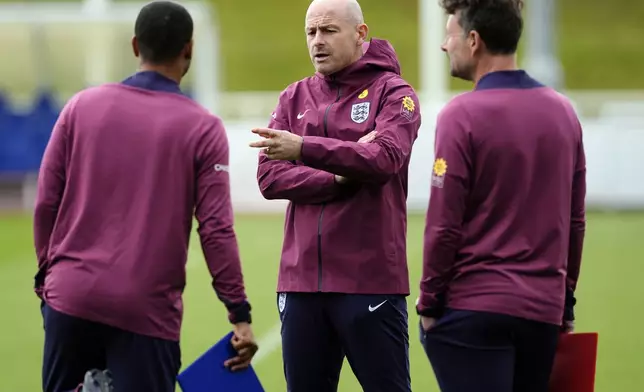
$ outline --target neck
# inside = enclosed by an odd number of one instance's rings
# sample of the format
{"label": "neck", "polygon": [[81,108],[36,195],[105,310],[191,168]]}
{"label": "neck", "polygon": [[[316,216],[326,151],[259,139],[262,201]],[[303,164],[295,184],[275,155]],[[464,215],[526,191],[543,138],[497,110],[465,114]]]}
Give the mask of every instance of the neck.
{"label": "neck", "polygon": [[506,55],[490,56],[480,61],[478,66],[474,73],[473,81],[476,85],[480,79],[487,74],[492,72],[505,71],[513,71],[518,69],[516,58],[516,55],[512,54],[513,55]]}
{"label": "neck", "polygon": [[139,68],[139,71],[143,72],[144,71],[151,71],[156,72],[180,84],[182,79],[182,72],[176,69],[178,67],[171,65],[158,65],[154,64],[142,63]]}

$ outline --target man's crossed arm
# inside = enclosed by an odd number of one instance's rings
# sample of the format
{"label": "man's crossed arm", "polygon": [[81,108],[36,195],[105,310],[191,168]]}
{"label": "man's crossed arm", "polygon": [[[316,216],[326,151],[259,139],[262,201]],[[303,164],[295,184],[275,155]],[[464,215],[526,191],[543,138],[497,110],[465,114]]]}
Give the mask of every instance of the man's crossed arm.
{"label": "man's crossed arm", "polygon": [[[298,165],[294,162],[298,159],[276,159],[272,152],[263,149],[259,155],[257,178],[260,191],[265,198],[269,200],[283,199],[302,204],[319,204],[332,201],[344,195],[351,189],[346,178],[321,169],[303,165]],[[280,96],[278,105],[267,128],[260,128],[254,132],[261,135],[260,130],[264,129],[268,131],[281,130],[286,135],[296,139],[300,137],[289,132],[290,127],[285,108],[287,108],[289,99],[285,90]],[[360,143],[368,143],[374,140],[375,135],[373,131],[359,140]],[[301,149],[301,145],[295,148]]]}
{"label": "man's crossed arm", "polygon": [[[297,165],[289,160],[277,160],[271,157],[276,152],[263,150],[260,154],[258,172],[258,181],[261,193],[266,199],[284,199],[303,204],[317,204],[331,201],[343,194],[344,189],[349,182],[347,178],[307,166]],[[371,143],[374,139],[377,133],[373,131],[359,139],[358,143]],[[263,136],[275,131],[267,128],[254,130],[254,132]],[[286,131],[279,131],[284,133],[286,137],[293,137],[297,141],[298,136]]]}
{"label": "man's crossed arm", "polygon": [[[327,196],[333,196],[333,190],[337,191],[337,185],[346,181],[346,178],[358,179],[362,182],[384,183],[397,173],[408,159],[420,125],[420,116],[417,112],[406,115],[401,114],[401,105],[416,96],[409,86],[400,86],[390,92],[376,121],[376,129],[360,142],[352,142],[323,137],[307,136],[303,137],[286,131],[287,127],[277,121],[272,121],[273,127],[255,129],[251,131],[264,139],[249,144],[253,147],[263,149],[260,160],[273,162],[302,161],[306,166],[301,168],[299,173],[308,173],[312,176],[321,170],[325,180],[336,188],[326,187],[316,188],[328,191]],[[260,172],[260,188],[262,184]],[[297,184],[297,180],[290,183]]]}

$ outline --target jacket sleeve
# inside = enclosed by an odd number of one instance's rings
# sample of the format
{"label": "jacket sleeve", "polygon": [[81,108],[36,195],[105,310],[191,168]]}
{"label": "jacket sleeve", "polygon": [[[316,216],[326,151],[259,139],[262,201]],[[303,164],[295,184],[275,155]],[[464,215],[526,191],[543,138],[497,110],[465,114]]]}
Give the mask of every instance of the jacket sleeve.
{"label": "jacket sleeve", "polygon": [[198,224],[198,231],[204,256],[213,281],[213,287],[218,297],[225,305],[229,314],[229,320],[233,323],[251,321],[250,312],[251,308],[246,296],[240,258],[236,236],[233,226],[233,215],[230,191],[229,162],[229,146],[227,137],[221,120],[213,117],[213,123],[204,134],[198,144],[196,158],[196,203],[195,213]]}
{"label": "jacket sleeve", "polygon": [[[298,164],[292,161],[271,160],[260,150],[257,177],[260,191],[267,200],[285,199],[300,204],[318,204],[331,201],[342,195],[347,186],[336,184],[334,174]],[[288,116],[288,99],[284,91],[280,96],[279,103],[273,114],[268,126],[270,128],[290,131]]]}
{"label": "jacket sleeve", "polygon": [[585,234],[586,219],[585,214],[586,178],[586,163],[581,126],[579,124],[579,138],[573,182],[571,206],[571,215],[569,245],[569,249],[567,265],[567,278],[564,321],[570,321],[574,320],[574,307],[576,303],[576,299],[574,295],[579,277],[582,259],[582,252]]}
{"label": "jacket sleeve", "polygon": [[417,310],[419,314],[430,317],[439,317],[444,309],[444,295],[448,284],[462,235],[462,223],[464,219],[472,168],[472,156],[466,112],[461,106],[452,104],[446,107],[437,120],[435,143],[435,161],[432,170],[431,189],[424,236],[423,266]]}
{"label": "jacket sleeve", "polygon": [[361,143],[314,136],[305,136],[303,141],[302,154],[302,161],[309,166],[362,182],[385,183],[401,169],[408,160],[411,154],[413,143],[417,137],[421,122],[421,116],[416,95],[412,88],[406,84],[399,83],[385,92],[381,108],[375,123],[376,139],[370,143]]}
{"label": "jacket sleeve", "polygon": [[42,298],[42,290],[48,266],[48,257],[50,240],[56,221],[66,183],[67,171],[67,161],[70,135],[69,135],[71,112],[73,111],[75,98],[72,98],[62,110],[54,126],[43,156],[39,171],[37,184],[37,194],[35,204],[33,229],[34,233],[34,242],[38,264],[38,271],[36,275],[34,289],[37,295]]}

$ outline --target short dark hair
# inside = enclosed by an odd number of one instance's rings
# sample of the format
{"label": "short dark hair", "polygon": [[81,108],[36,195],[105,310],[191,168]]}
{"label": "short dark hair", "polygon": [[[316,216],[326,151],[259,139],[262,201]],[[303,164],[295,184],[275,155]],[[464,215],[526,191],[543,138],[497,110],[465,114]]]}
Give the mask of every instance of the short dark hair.
{"label": "short dark hair", "polygon": [[141,57],[145,61],[155,64],[167,63],[176,59],[184,48],[192,39],[194,26],[192,18],[188,11],[182,5],[169,1],[154,1],[144,6],[141,10],[135,24],[135,36],[137,40]]}
{"label": "short dark hair", "polygon": [[485,42],[487,49],[491,54],[500,55],[515,54],[523,29],[523,20],[521,12],[523,7],[523,0],[440,0],[441,6],[449,15],[459,15],[459,23],[466,33],[477,31],[481,38]]}

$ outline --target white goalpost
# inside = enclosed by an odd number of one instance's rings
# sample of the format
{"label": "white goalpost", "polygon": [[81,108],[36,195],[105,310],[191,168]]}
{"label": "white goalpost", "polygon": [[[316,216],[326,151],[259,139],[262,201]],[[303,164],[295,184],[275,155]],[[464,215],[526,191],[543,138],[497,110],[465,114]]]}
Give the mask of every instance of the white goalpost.
{"label": "white goalpost", "polygon": [[[128,39],[116,42],[113,30],[106,27],[119,25],[120,33],[127,31],[132,35],[134,22],[139,11],[146,3],[116,2],[109,0],[84,0],[84,3],[59,2],[35,2],[0,4],[0,25],[29,26],[31,38],[32,55],[39,83],[46,85],[52,83],[48,62],[59,52],[79,48],[68,48],[64,42],[59,40],[54,44],[45,42],[44,31],[55,25],[59,33],[66,28],[70,30],[76,29],[75,34],[87,35],[82,37],[84,60],[84,75],[73,75],[78,78],[83,78],[83,84],[87,86],[114,81],[110,67],[114,67],[116,62],[129,63],[131,59],[114,55],[114,50],[126,54],[130,44]],[[211,112],[215,113],[219,112],[220,78],[219,50],[220,44],[213,8],[201,1],[180,2],[189,10],[195,22],[195,54],[191,72],[188,77],[192,81],[191,88],[194,98]],[[62,59],[56,58],[57,63],[66,61],[72,64],[83,59],[75,58]],[[134,72],[134,68],[127,71]]]}
{"label": "white goalpost", "polygon": [[429,103],[430,106],[438,105],[442,106],[448,98],[449,92],[448,80],[449,74],[446,64],[446,55],[440,50],[440,46],[444,39],[446,18],[442,9],[440,8],[437,0],[419,0],[419,44],[420,62],[419,66],[420,86],[419,90],[423,101]]}

